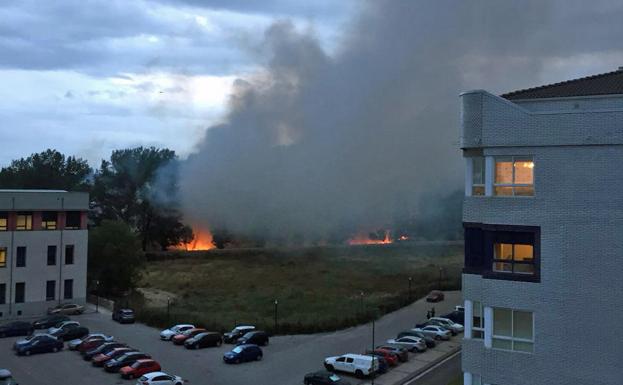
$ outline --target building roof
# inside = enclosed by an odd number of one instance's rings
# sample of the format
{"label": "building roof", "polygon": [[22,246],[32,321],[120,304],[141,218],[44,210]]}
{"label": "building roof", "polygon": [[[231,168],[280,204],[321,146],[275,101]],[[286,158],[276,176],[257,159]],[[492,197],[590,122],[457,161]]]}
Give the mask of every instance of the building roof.
{"label": "building roof", "polygon": [[0,189],[0,193],[62,193],[69,192],[66,190],[60,190],[40,189]]}
{"label": "building roof", "polygon": [[501,97],[510,100],[553,98],[559,98],[581,96],[593,96],[604,95],[623,94],[623,67],[619,67],[619,70],[566,81],[547,85],[515,91],[501,95]]}

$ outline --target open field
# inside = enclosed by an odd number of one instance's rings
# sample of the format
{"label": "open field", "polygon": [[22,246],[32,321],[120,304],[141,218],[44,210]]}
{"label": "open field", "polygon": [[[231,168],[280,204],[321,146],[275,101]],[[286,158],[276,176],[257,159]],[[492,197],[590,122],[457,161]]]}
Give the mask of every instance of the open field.
{"label": "open field", "polygon": [[240,249],[176,253],[173,258],[148,262],[140,286],[148,291],[159,290],[173,294],[169,316],[167,312],[166,300],[143,304],[133,303],[142,322],[161,327],[179,321],[192,321],[215,330],[231,329],[235,323],[252,323],[274,332],[275,318],[274,300],[278,300],[277,313],[277,333],[302,333],[335,330],[362,323],[410,303],[408,277],[412,277],[411,300],[415,300],[434,288],[455,289],[459,288],[462,263],[462,245],[419,245],[404,244],[339,247],[321,247],[290,249]]}

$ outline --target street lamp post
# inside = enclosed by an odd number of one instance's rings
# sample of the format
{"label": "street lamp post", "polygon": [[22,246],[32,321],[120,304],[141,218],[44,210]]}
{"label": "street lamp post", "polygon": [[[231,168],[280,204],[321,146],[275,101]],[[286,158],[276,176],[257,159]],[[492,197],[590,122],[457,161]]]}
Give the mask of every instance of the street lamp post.
{"label": "street lamp post", "polygon": [[362,290],[360,293],[361,312],[362,317],[363,316],[365,312],[364,309],[364,293]]}
{"label": "street lamp post", "polygon": [[99,280],[97,280],[95,281],[96,287],[96,313],[99,313]]}
{"label": "street lamp post", "polygon": [[441,284],[443,271],[443,267],[439,267],[439,278],[438,287],[440,291],[441,289]]}
{"label": "street lamp post", "polygon": [[413,302],[412,301],[412,276],[408,277],[408,285],[409,303]]}
{"label": "street lamp post", "polygon": [[167,297],[167,324],[170,324],[170,302],[171,298],[169,297]]}
{"label": "street lamp post", "polygon": [[274,328],[275,334],[277,333],[278,325],[278,301],[276,298],[274,301]]}

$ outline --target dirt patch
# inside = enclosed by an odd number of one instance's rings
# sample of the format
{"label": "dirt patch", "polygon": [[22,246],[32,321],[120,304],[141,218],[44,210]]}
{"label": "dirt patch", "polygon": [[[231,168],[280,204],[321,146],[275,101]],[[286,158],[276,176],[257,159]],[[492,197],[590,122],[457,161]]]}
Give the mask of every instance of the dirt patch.
{"label": "dirt patch", "polygon": [[145,299],[147,306],[154,307],[166,307],[168,300],[172,302],[176,300],[177,295],[173,293],[158,289],[150,288],[136,288],[142,294]]}

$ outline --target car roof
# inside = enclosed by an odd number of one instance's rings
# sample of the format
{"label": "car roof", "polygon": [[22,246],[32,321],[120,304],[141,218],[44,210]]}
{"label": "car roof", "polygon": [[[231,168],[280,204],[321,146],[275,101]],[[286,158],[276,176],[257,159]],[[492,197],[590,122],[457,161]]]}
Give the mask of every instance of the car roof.
{"label": "car roof", "polygon": [[255,326],[249,325],[238,325],[240,326],[236,326],[235,329],[255,329]]}
{"label": "car roof", "polygon": [[150,358],[145,358],[137,360],[137,362],[142,363],[149,362],[153,362],[151,361],[155,362],[155,360]]}
{"label": "car roof", "polygon": [[158,372],[152,372],[144,374],[143,376],[149,379],[151,379],[157,376],[165,375],[169,375],[167,373],[156,371]]}

